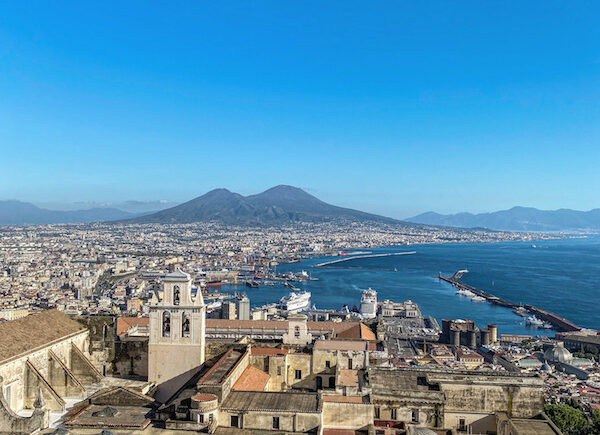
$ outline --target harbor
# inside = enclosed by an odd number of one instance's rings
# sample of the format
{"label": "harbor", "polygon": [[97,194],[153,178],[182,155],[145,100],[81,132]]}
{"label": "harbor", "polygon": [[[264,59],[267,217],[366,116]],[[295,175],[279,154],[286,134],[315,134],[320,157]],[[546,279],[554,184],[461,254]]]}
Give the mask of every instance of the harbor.
{"label": "harbor", "polygon": [[451,276],[444,276],[440,273],[438,277],[441,281],[445,281],[458,289],[457,293],[462,292],[469,292],[490,303],[496,305],[511,309],[516,315],[522,316],[526,312],[532,315],[528,319],[528,324],[535,326],[543,326],[546,322],[553,328],[559,331],[565,332],[576,331],[582,329],[573,323],[555,314],[532,305],[526,305],[516,304],[501,298],[482,290],[476,288],[459,281],[463,274],[469,272],[466,270],[461,270]]}

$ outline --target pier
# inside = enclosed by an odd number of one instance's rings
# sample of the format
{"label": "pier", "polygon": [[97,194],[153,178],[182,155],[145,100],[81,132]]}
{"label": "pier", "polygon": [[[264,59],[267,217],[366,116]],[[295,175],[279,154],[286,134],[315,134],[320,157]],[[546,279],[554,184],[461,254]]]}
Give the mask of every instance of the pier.
{"label": "pier", "polygon": [[[438,278],[441,280],[449,283],[460,290],[466,290],[486,299],[490,303],[512,309],[518,308],[520,305],[511,302],[500,298],[482,290],[473,287],[459,281],[456,275],[460,278],[463,274],[458,272],[452,276],[444,276],[439,273]],[[553,313],[543,310],[532,305],[524,305],[527,311],[539,318],[552,324],[555,329],[567,332],[580,330],[581,328],[569,321]],[[459,271],[464,273],[465,271]]]}
{"label": "pier", "polygon": [[[382,257],[392,256],[407,255],[415,254],[417,251],[411,251],[407,252],[391,253],[376,254],[360,255],[351,257],[347,257],[335,260],[325,262],[314,265],[313,267],[334,267],[340,263],[358,259]],[[376,269],[379,270],[388,270],[386,269]]]}

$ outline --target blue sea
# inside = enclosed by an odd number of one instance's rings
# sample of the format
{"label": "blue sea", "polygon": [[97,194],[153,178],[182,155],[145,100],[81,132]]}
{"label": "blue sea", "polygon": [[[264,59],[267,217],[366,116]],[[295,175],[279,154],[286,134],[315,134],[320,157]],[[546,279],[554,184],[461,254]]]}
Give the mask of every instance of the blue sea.
{"label": "blue sea", "polygon": [[[369,249],[373,254],[412,251],[417,251],[411,255],[391,256],[352,260],[344,265],[371,269],[337,269],[313,268],[314,264],[336,258],[320,257],[304,260],[299,263],[282,264],[277,267],[277,272],[305,270],[319,280],[293,284],[312,293],[312,303],[321,309],[340,309],[342,305],[359,305],[362,290],[370,287],[378,291],[378,300],[404,301],[410,299],[419,305],[423,314],[432,316],[438,319],[447,318],[473,319],[479,327],[496,322],[499,333],[541,335],[553,335],[554,331],[534,328],[525,325],[524,319],[515,315],[508,309],[481,302],[477,303],[456,294],[452,286],[435,278],[439,272],[448,276],[463,268],[470,271],[461,278],[463,282],[515,303],[531,304],[555,313],[583,327],[600,329],[600,237],[591,237],[530,242],[515,242],[417,245]],[[290,291],[282,285],[253,288],[240,285],[222,287],[225,292],[246,292],[253,307],[275,302]]]}

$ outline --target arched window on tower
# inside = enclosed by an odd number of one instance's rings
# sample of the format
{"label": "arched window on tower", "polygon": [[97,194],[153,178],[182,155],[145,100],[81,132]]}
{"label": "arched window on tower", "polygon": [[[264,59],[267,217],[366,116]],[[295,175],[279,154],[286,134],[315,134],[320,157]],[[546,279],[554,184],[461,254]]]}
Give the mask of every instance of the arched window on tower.
{"label": "arched window on tower", "polygon": [[162,317],[162,336],[165,337],[170,337],[171,327],[171,323],[170,314],[168,311],[164,311]]}
{"label": "arched window on tower", "polygon": [[188,314],[186,313],[182,313],[182,337],[189,337],[190,335],[190,319]]}
{"label": "arched window on tower", "polygon": [[174,286],[173,295],[173,304],[175,305],[179,305],[180,303],[180,290],[179,286]]}

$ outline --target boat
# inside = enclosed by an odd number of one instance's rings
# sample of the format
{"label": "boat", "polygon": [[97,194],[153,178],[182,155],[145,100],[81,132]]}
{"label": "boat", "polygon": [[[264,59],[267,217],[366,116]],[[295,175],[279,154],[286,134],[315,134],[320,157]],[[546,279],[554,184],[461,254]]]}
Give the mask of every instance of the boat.
{"label": "boat", "polygon": [[486,300],[485,298],[477,295],[476,295],[470,299],[474,302],[485,302]]}
{"label": "boat", "polygon": [[310,308],[310,303],[311,293],[306,291],[302,292],[290,292],[289,295],[282,298],[279,303],[279,308],[285,310],[289,312],[299,312]]}
{"label": "boat", "polygon": [[456,292],[457,295],[469,297],[473,297],[476,295],[469,290],[461,289]]}
{"label": "boat", "polygon": [[533,315],[526,318],[525,323],[530,326],[539,327],[543,327],[544,322],[536,317],[537,316]]}
{"label": "boat", "polygon": [[526,317],[528,316],[528,312],[527,311],[524,307],[520,306],[511,311],[515,314],[521,317]]}
{"label": "boat", "polygon": [[297,291],[296,292],[300,291],[300,288],[297,287],[286,281],[284,284],[285,286],[289,288],[293,291]]}
{"label": "boat", "polygon": [[371,319],[376,317],[377,313],[377,292],[369,287],[368,289],[363,291],[361,299],[360,312],[363,318]]}
{"label": "boat", "polygon": [[257,288],[259,287],[259,283],[257,281],[253,280],[247,280],[245,283],[246,286],[253,288]]}

